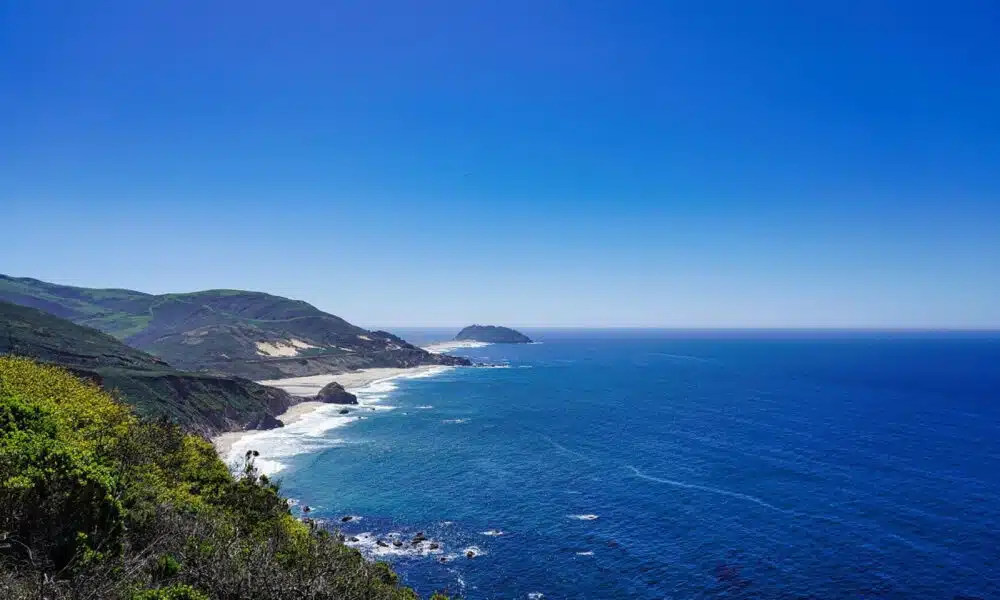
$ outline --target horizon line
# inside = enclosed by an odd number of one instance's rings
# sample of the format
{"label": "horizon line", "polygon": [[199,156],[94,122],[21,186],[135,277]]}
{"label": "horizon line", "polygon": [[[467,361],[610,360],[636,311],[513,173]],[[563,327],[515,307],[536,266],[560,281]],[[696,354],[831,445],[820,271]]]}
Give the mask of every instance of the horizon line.
{"label": "horizon line", "polygon": [[[966,333],[1000,333],[1000,326],[986,328],[964,327],[937,327],[917,326],[895,327],[854,326],[838,327],[812,326],[708,326],[698,327],[650,325],[646,326],[628,325],[588,326],[505,325],[502,326],[514,329],[554,330],[574,330],[613,331],[617,330],[648,331],[706,332],[839,332],[932,333],[936,332],[943,333],[955,332]],[[380,325],[370,330],[389,329],[463,329],[466,325]]]}

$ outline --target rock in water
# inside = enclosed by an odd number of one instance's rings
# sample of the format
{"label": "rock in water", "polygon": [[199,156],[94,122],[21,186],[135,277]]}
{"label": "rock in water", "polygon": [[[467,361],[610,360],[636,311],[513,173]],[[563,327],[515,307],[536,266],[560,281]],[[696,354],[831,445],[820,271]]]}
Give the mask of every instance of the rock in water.
{"label": "rock in water", "polygon": [[322,388],[315,398],[316,401],[320,402],[338,404],[344,404],[357,405],[358,401],[356,396],[346,391],[342,385],[336,382],[331,382]]}
{"label": "rock in water", "polygon": [[461,330],[454,339],[457,341],[474,341],[492,343],[532,343],[531,339],[518,331],[505,327],[493,326],[471,325]]}

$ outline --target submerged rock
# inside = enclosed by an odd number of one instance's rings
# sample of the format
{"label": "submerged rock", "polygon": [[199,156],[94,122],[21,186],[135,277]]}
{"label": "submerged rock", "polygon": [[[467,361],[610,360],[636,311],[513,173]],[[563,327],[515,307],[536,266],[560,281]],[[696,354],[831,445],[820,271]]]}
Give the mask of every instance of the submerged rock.
{"label": "submerged rock", "polygon": [[342,415],[349,414],[351,410],[347,409],[341,409],[341,410],[337,412]]}

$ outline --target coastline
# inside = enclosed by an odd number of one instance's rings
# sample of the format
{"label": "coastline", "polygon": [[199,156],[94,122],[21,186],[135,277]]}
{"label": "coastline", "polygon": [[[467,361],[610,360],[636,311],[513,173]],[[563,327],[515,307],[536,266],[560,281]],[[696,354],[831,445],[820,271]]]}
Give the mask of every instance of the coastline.
{"label": "coastline", "polygon": [[[311,400],[323,387],[331,382],[338,382],[347,390],[353,392],[376,383],[403,377],[413,378],[426,376],[451,368],[438,365],[424,365],[407,368],[370,368],[351,372],[259,381],[260,384],[281,389],[294,396],[300,397],[304,399],[276,417],[287,427],[300,422],[309,415],[320,409],[333,406],[350,409],[356,405],[338,405]],[[250,430],[226,432],[211,439],[218,455],[225,461],[229,460],[234,446],[249,436],[256,435],[269,431],[280,431],[283,427],[270,430]],[[355,418],[344,418],[345,423]]]}

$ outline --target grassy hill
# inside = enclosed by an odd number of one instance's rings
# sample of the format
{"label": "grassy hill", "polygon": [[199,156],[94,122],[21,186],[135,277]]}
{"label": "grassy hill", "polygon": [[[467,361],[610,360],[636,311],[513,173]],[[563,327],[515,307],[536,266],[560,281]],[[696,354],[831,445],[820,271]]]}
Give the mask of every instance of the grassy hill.
{"label": "grassy hill", "polygon": [[188,430],[208,435],[222,431],[278,426],[275,416],[288,408],[296,400],[284,392],[240,378],[185,372],[173,368],[161,359],[126,345],[111,336],[91,328],[80,326],[42,311],[0,301],[0,354],[19,355],[62,366],[110,390],[115,390],[144,417],[165,417]]}
{"label": "grassy hill", "polygon": [[428,364],[469,364],[465,359],[428,353],[387,332],[365,330],[303,302],[258,292],[231,290],[212,290],[192,293],[153,295],[123,289],[93,289],[59,285],[28,278],[16,278],[0,274],[0,300],[35,308],[109,334],[129,345],[154,355],[181,369],[207,371],[259,380],[327,373],[370,367],[404,367]]}

